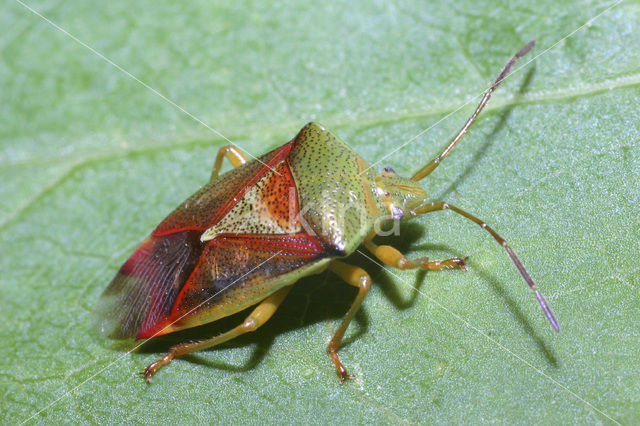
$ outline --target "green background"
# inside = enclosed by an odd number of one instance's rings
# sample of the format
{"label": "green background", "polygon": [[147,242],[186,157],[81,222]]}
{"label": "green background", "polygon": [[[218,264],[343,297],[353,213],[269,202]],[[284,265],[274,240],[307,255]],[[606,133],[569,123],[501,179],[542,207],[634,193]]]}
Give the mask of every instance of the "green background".
{"label": "green background", "polygon": [[90,325],[93,305],[121,264],[160,220],[208,179],[215,153],[227,142],[16,2],[7,0],[0,15],[0,278],[1,301],[0,422],[181,422],[420,423],[424,422],[523,423],[636,423],[640,418],[640,296],[638,289],[640,166],[640,5],[633,1],[622,2],[568,38],[563,38],[614,3],[593,2],[458,0],[451,2],[346,2],[339,4],[244,2],[192,2],[172,5],[153,1],[29,1],[29,5],[256,156],[287,141],[308,121],[315,120],[332,130],[371,163],[426,129],[430,130],[380,163],[409,175],[437,154],[472,111],[471,104],[438,123],[446,115],[477,99],[511,54],[534,37],[539,43],[526,60],[542,55],[506,80],[471,133],[424,185],[432,198],[449,201],[487,221],[511,243],[554,308],[563,332],[554,334],[504,251],[479,228],[452,213],[435,213],[403,224],[401,235],[387,240],[411,256],[470,256],[468,272],[387,272],[356,253],[349,261],[370,271],[375,283],[339,354],[358,379],[340,385],[324,348],[356,292],[329,272],[300,282],[271,322],[254,334],[177,361],[157,374],[150,386],[136,374],[174,343],[212,335],[241,321],[240,317],[161,339],[130,354],[98,335]]}

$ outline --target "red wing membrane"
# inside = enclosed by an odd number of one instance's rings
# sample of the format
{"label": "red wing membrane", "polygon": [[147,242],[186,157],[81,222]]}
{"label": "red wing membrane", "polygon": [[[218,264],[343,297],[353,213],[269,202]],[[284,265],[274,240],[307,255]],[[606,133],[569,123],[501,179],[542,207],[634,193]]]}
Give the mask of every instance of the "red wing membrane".
{"label": "red wing membrane", "polygon": [[170,313],[176,297],[201,255],[203,246],[199,239],[200,233],[196,231],[185,231],[160,237],[149,236],[121,268],[99,300],[97,309],[100,320],[99,326],[100,331],[112,338],[129,338],[137,335],[141,325],[146,321],[157,321]]}
{"label": "red wing membrane", "polygon": [[255,160],[247,163],[226,173],[222,177],[207,184],[187,200],[173,212],[153,231],[153,235],[159,236],[185,230],[196,230],[203,231],[216,224],[236,203],[259,180],[277,164],[283,160],[291,149],[291,142],[259,158],[260,162]]}

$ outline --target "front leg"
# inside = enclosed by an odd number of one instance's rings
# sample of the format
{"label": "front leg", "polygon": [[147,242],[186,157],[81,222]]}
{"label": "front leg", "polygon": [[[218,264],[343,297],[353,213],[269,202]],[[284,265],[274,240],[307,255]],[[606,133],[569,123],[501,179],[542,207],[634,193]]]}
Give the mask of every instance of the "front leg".
{"label": "front leg", "polygon": [[411,260],[406,257],[399,251],[393,247],[388,245],[376,245],[369,239],[363,243],[367,249],[384,264],[402,270],[418,268],[429,270],[457,269],[466,270],[465,263],[466,259],[456,257],[440,261],[431,261],[426,257],[419,258],[415,260]]}

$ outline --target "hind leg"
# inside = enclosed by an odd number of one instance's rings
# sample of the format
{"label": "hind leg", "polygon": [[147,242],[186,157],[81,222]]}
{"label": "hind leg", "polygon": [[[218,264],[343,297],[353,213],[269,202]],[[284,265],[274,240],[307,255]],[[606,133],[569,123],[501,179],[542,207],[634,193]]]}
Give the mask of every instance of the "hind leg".
{"label": "hind leg", "polygon": [[225,342],[245,333],[251,332],[256,330],[270,319],[285,298],[292,286],[288,286],[279,290],[262,301],[240,325],[226,332],[212,338],[197,342],[187,343],[173,346],[165,356],[149,365],[141,374],[145,377],[146,381],[150,383],[152,375],[161,367],[170,363],[173,358],[182,356],[191,353],[212,347]]}

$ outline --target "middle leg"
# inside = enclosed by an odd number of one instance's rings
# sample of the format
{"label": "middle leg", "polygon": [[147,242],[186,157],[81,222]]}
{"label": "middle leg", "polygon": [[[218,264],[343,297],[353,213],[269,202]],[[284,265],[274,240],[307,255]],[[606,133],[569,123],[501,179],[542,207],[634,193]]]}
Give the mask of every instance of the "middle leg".
{"label": "middle leg", "polygon": [[347,264],[338,260],[334,260],[328,268],[349,284],[358,288],[357,296],[348,311],[339,327],[330,341],[327,349],[340,377],[340,383],[343,383],[346,378],[353,378],[353,375],[348,374],[337,353],[347,328],[355,315],[368,292],[372,281],[367,272],[358,267]]}

